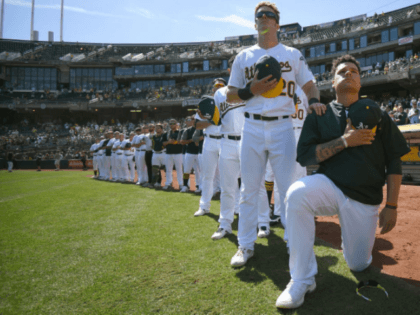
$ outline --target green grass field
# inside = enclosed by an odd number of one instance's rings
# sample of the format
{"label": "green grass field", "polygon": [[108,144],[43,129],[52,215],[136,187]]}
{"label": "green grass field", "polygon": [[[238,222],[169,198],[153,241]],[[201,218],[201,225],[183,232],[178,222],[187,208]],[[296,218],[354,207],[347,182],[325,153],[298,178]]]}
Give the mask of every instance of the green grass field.
{"label": "green grass field", "polygon": [[[210,237],[218,227],[219,201],[213,201],[211,215],[197,218],[192,215],[198,208],[199,197],[194,195],[150,190],[136,186],[96,181],[86,176],[93,172],[70,172],[0,171],[0,314],[262,314],[420,314],[420,291],[397,278],[373,270],[360,274],[350,273],[341,253],[318,240],[315,247],[319,266],[316,292],[307,295],[305,303],[301,308],[291,311],[278,311],[275,306],[276,299],[289,281],[288,257],[281,227],[274,228],[268,239],[257,240],[255,255],[244,268],[236,269],[230,268],[230,260],[237,250],[237,218],[234,224],[234,234],[219,241],[212,241]],[[358,279],[375,279],[385,287],[390,295],[388,300],[381,290],[367,289],[363,292],[373,300],[369,303],[355,294]]]}

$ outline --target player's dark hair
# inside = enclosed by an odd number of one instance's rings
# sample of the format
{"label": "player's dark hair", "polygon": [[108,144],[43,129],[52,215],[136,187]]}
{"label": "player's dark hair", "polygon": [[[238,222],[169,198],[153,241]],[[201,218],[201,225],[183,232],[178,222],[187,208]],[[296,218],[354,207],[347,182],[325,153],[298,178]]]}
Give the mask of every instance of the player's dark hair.
{"label": "player's dark hair", "polygon": [[334,76],[337,69],[337,68],[340,64],[348,62],[355,64],[358,70],[359,74],[361,73],[361,70],[359,62],[352,56],[347,54],[347,55],[342,56],[332,61],[332,69],[331,71]]}
{"label": "player's dark hair", "polygon": [[158,127],[162,129],[163,131],[163,125],[159,123],[160,124],[156,124],[156,128],[158,128]]}

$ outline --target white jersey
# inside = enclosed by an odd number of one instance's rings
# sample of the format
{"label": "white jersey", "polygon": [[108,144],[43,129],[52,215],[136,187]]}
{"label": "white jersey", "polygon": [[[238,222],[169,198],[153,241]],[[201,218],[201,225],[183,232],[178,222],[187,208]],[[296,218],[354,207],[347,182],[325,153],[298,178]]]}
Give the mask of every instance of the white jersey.
{"label": "white jersey", "polygon": [[[203,133],[207,135],[221,136],[220,135],[220,126],[211,125],[204,129],[203,128]],[[206,119],[201,119],[197,113],[195,116],[195,119],[202,121],[209,121]]]}
{"label": "white jersey", "polygon": [[239,103],[230,104],[226,102],[227,94],[227,87],[224,87],[217,90],[214,96],[215,103],[219,110],[221,120],[220,133],[225,135],[234,135],[236,136],[241,135],[245,119],[244,114],[245,103]]}
{"label": "white jersey", "polygon": [[[104,143],[106,139],[104,139],[100,141],[98,145],[98,148],[103,147],[103,143]],[[99,155],[103,155],[105,152],[105,150],[103,149],[100,150],[96,153]]]}
{"label": "white jersey", "polygon": [[292,123],[293,123],[293,127],[295,130],[299,129],[299,135],[302,128],[307,115],[308,109],[308,100],[306,95],[303,90],[299,87],[296,90],[296,94],[298,98],[298,105],[296,109],[296,113],[291,116],[293,118]]}
{"label": "white jersey", "polygon": [[[135,135],[133,138],[132,143],[131,141],[132,145],[136,145],[140,143],[142,139],[142,135]],[[140,151],[140,147],[136,148],[138,147],[133,148],[137,151]]]}
{"label": "white jersey", "polygon": [[[127,143],[130,143],[129,139],[127,139],[123,140],[120,144],[121,148],[124,149]],[[131,150],[123,150],[124,154],[127,155],[132,155]]]}
{"label": "white jersey", "polygon": [[255,74],[255,66],[259,58],[265,55],[271,56],[279,61],[282,71],[282,77],[285,81],[283,92],[280,96],[273,98],[266,98],[260,95],[253,97],[246,102],[245,111],[254,114],[259,114],[265,116],[276,116],[293,115],[295,112],[293,97],[296,90],[296,86],[302,87],[310,81],[314,81],[313,75],[300,51],[294,48],[280,44],[267,50],[255,45],[247,49],[241,51],[237,56],[234,61],[228,85],[241,89],[245,87],[247,83],[251,81]]}
{"label": "white jersey", "polygon": [[[111,138],[113,139],[110,139],[107,145],[107,147],[109,147],[113,148],[115,141],[117,141],[117,139],[115,138]],[[110,151],[113,153],[112,154],[116,152],[114,151]]]}
{"label": "white jersey", "polygon": [[93,156],[95,157],[99,154],[96,152],[94,152],[98,147],[99,144],[96,143],[92,144],[92,145],[90,149],[91,152],[93,152]]}
{"label": "white jersey", "polygon": [[[121,141],[119,140],[115,140],[113,144],[113,147],[111,148],[115,149],[117,148],[121,145]],[[122,153],[124,152],[120,149],[115,150],[117,151],[112,151],[118,154]]]}
{"label": "white jersey", "polygon": [[149,133],[147,134],[145,134],[143,138],[146,143],[145,146],[146,151],[152,151],[152,145],[153,145],[152,141],[150,137],[151,134]]}

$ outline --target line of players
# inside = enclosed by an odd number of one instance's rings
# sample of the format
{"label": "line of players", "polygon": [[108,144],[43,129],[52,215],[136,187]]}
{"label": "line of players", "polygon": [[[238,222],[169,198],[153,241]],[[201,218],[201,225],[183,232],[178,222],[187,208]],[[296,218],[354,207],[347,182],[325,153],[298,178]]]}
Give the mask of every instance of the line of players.
{"label": "line of players", "polygon": [[[205,134],[201,131],[195,132],[194,123],[194,117],[186,117],[186,128],[180,130],[178,122],[172,118],[169,122],[169,130],[165,133],[161,124],[151,124],[136,128],[128,137],[118,131],[108,131],[91,146],[90,150],[93,156],[94,178],[114,182],[135,183],[135,170],[137,174],[137,180],[136,184],[144,187],[168,190],[173,190],[173,177],[172,172],[166,172],[166,179],[162,187],[162,177],[161,170],[171,170],[175,168],[177,176],[177,180],[182,193],[188,192],[190,175],[194,170],[196,186],[195,193],[201,195],[200,182],[200,165],[202,161],[202,151]],[[210,199],[220,194],[220,184],[219,173],[216,166],[212,183],[213,188]]]}

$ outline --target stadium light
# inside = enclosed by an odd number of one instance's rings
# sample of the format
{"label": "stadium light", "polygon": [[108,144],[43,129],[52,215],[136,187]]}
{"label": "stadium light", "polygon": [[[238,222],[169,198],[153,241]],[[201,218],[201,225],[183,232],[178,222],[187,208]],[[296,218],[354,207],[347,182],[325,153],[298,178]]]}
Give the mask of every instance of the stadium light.
{"label": "stadium light", "polygon": [[63,14],[64,0],[61,0],[61,13],[60,28],[60,42],[63,42]]}
{"label": "stadium light", "polygon": [[1,14],[0,31],[0,38],[3,38],[3,33],[4,17],[4,4],[5,0],[1,0],[2,4],[1,5]]}
{"label": "stadium light", "polygon": [[34,39],[33,30],[34,32],[34,8],[35,0],[32,0],[31,18],[31,25],[30,36],[30,40],[33,41]]}

